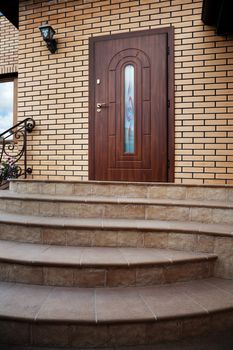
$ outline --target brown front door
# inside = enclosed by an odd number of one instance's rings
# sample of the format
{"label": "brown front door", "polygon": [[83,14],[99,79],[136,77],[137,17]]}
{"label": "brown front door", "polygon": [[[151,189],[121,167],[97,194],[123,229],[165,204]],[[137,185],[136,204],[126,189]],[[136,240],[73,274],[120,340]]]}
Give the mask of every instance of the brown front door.
{"label": "brown front door", "polygon": [[90,76],[89,151],[90,160],[89,165],[89,178],[97,180],[128,181],[158,181],[162,182],[173,181],[173,158],[172,85],[172,61],[169,49],[172,33],[172,29],[166,29],[154,30],[100,37],[90,39]]}

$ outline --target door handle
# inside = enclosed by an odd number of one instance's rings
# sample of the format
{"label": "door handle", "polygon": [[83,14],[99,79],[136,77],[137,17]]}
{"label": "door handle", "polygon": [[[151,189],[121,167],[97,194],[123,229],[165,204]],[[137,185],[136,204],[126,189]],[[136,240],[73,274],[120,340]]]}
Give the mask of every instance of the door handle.
{"label": "door handle", "polygon": [[103,107],[107,107],[107,104],[105,103],[100,103],[98,102],[96,106],[97,108],[97,112],[101,112],[101,111]]}

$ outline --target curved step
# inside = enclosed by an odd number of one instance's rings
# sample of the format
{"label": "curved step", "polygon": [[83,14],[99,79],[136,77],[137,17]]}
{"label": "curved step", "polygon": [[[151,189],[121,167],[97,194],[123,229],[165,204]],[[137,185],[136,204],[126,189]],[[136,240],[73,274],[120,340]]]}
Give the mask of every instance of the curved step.
{"label": "curved step", "polygon": [[[80,245],[91,246],[112,246],[153,247],[152,233],[159,233],[170,234],[168,233],[203,235],[225,237],[233,237],[233,226],[225,224],[209,224],[194,222],[172,221],[150,220],[95,218],[91,218],[87,219],[83,218],[41,217],[32,215],[14,214],[0,211],[0,239],[36,243],[71,245],[76,246]],[[156,245],[156,235],[154,235],[154,247],[160,247]]]}
{"label": "curved step", "polygon": [[212,278],[206,280],[151,287],[92,289],[30,286],[17,284],[5,283],[0,283],[0,306],[1,342],[9,344],[16,344],[39,346],[54,346],[80,348],[93,348],[99,346],[106,347],[152,344],[162,341],[180,339],[210,331],[215,331],[222,329],[233,328],[233,281]]}
{"label": "curved step", "polygon": [[80,182],[76,181],[60,181],[38,180],[27,180],[22,179],[18,180],[12,180],[10,184],[10,190],[20,193],[36,193],[57,195],[94,196],[109,196],[132,197],[170,199],[183,199],[206,200],[210,201],[214,200],[225,201],[229,201],[233,202],[233,186],[227,185],[201,185],[166,183],[147,183],[100,181],[84,181]]}
{"label": "curved step", "polygon": [[0,239],[14,241],[42,244],[72,246],[122,247],[147,248],[172,249],[184,251],[191,251],[213,253],[217,255],[218,259],[215,265],[215,275],[227,278],[232,278],[233,264],[232,255],[233,233],[233,225],[211,224],[207,224],[192,222],[170,221],[118,219],[92,219],[49,217],[42,217],[27,215],[19,215],[0,212]]}
{"label": "curved step", "polygon": [[214,263],[217,257],[213,254],[176,251],[172,250],[145,248],[119,248],[75,247],[52,246],[24,243],[18,243],[6,241],[0,241],[0,279],[4,281],[29,283],[44,285],[54,285],[88,287],[102,287],[133,286],[138,285],[142,286],[175,282],[209,277],[213,275]]}
{"label": "curved step", "polygon": [[215,201],[185,200],[156,199],[146,198],[132,198],[101,196],[64,196],[40,194],[23,194],[5,190],[0,192],[0,199],[1,209],[7,212],[22,214],[31,214],[41,216],[52,216],[90,218],[120,218],[143,219],[149,219],[183,221],[192,221],[208,223],[212,223],[233,224],[233,202]]}

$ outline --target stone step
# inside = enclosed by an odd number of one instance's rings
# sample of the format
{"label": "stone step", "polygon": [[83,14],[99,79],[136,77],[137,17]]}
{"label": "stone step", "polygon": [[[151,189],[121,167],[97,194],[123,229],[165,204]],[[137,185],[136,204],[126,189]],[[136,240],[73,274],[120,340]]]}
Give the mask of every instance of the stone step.
{"label": "stone step", "polygon": [[173,250],[145,248],[70,247],[42,245],[36,244],[11,242],[9,241],[0,241],[0,280],[10,282],[18,282],[31,284],[86,287],[107,287],[130,286],[143,286],[206,278],[213,276],[214,264],[217,256],[213,254],[189,252],[185,252]]}
{"label": "stone step", "polygon": [[[63,245],[71,246],[98,246],[121,247],[137,247],[172,248],[172,241],[175,236],[179,237],[180,244],[179,248],[185,247],[189,250],[195,250],[195,243],[205,236],[212,240],[216,237],[223,237],[233,238],[233,226],[225,224],[208,224],[195,222],[173,221],[150,220],[95,218],[84,218],[52,217],[17,214],[8,213],[0,211],[0,239],[31,243]],[[189,238],[186,243],[181,239],[182,235]],[[190,240],[190,235],[197,238]]]}
{"label": "stone step", "polygon": [[1,210],[12,213],[42,216],[81,217],[79,218],[116,218],[139,219],[173,220],[178,221],[189,221],[209,223],[233,224],[233,202],[212,201],[182,200],[157,199],[139,198],[107,197],[87,196],[83,197],[77,196],[65,196],[38,194],[23,194],[5,190],[0,192],[0,200]]}
{"label": "stone step", "polygon": [[233,329],[233,281],[214,278],[204,280],[179,283],[168,285],[148,287],[120,288],[104,288],[94,289],[40,286],[6,283],[0,282],[0,335],[1,343],[36,346],[83,349],[87,348],[127,346],[152,345],[162,341],[179,340],[191,336],[197,336],[206,332],[215,332],[219,330]]}
{"label": "stone step", "polygon": [[84,181],[80,182],[64,181],[32,180],[12,180],[10,184],[10,190],[20,193],[31,193],[56,195],[95,196],[110,196],[125,197],[129,198],[134,197],[144,198],[173,199],[177,199],[219,201],[228,201],[233,202],[233,186],[227,185],[223,186],[215,185],[193,185],[189,184],[185,185],[170,183],[148,183],[112,182]]}
{"label": "stone step", "polygon": [[232,225],[211,224],[195,223],[191,222],[144,220],[110,219],[84,219],[52,217],[41,217],[35,216],[0,213],[0,239],[12,241],[52,245],[102,247],[123,247],[171,249],[185,251],[190,251],[212,253],[217,255],[218,259],[215,265],[215,275],[228,278],[233,278],[233,262],[232,258],[233,240],[233,229]]}

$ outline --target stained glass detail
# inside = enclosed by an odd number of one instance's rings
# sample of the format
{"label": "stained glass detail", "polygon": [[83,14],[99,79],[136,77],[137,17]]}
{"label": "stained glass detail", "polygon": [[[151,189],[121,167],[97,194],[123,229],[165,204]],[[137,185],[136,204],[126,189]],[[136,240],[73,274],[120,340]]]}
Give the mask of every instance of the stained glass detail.
{"label": "stained glass detail", "polygon": [[124,141],[124,152],[127,153],[134,153],[135,149],[135,142],[134,138],[135,130],[135,117],[134,94],[134,89],[135,89],[134,85],[135,77],[134,79],[135,74],[135,70],[133,65],[127,65],[124,69],[124,100],[125,104],[124,109],[125,110],[124,121],[125,136]]}

